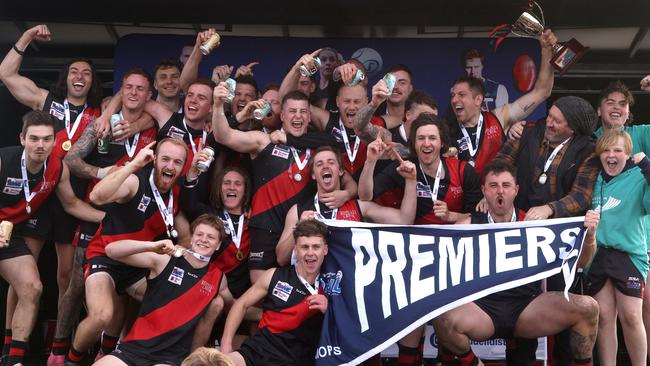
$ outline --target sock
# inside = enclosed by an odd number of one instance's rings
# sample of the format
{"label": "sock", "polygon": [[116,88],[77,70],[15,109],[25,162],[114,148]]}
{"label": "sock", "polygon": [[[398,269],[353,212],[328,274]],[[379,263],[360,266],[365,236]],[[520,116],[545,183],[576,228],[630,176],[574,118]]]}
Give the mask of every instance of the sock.
{"label": "sock", "polygon": [[66,357],[66,361],[68,361],[72,363],[80,363],[84,360],[85,352],[81,352],[76,350],[72,344],[69,349],[69,351]]}
{"label": "sock", "polygon": [[478,365],[479,360],[470,348],[470,350],[465,353],[461,355],[458,355],[460,363],[461,366],[474,366]]}
{"label": "sock", "polygon": [[103,333],[101,343],[101,348],[102,352],[106,355],[110,354],[113,350],[115,350],[117,342],[119,338],[119,336],[111,336],[105,333]]}
{"label": "sock", "polygon": [[398,357],[398,363],[397,361],[398,366],[405,366],[418,365],[419,355],[419,348],[415,347],[408,347],[398,343],[399,352]]}
{"label": "sock", "polygon": [[367,360],[362,364],[365,366],[381,366],[381,356],[380,354],[376,354]]}
{"label": "sock", "polygon": [[12,340],[9,352],[8,365],[13,365],[17,363],[22,363],[27,347],[27,341],[22,341]]}
{"label": "sock", "polygon": [[456,365],[457,364],[456,359],[456,355],[454,354],[445,347],[441,345],[439,345],[438,352],[438,357],[441,363],[441,365],[446,366]]}
{"label": "sock", "polygon": [[592,366],[592,358],[587,358],[583,359],[574,359],[572,365],[575,366]]}
{"label": "sock", "polygon": [[66,337],[62,338],[54,338],[52,345],[52,354],[55,355],[66,355],[70,347],[70,337]]}
{"label": "sock", "polygon": [[9,329],[5,329],[4,343],[2,351],[2,356],[8,355],[12,339],[12,331],[9,327]]}

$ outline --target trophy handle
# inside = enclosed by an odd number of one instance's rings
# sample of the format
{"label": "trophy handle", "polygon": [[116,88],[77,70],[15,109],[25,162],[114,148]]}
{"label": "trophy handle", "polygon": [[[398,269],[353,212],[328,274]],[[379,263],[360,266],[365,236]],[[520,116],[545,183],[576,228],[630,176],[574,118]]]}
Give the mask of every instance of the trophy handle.
{"label": "trophy handle", "polygon": [[[535,1],[531,1],[531,5],[533,5],[539,10],[539,14],[541,19],[541,24],[544,25],[546,24],[543,11],[540,5]],[[533,7],[534,6],[531,6],[531,10]]]}

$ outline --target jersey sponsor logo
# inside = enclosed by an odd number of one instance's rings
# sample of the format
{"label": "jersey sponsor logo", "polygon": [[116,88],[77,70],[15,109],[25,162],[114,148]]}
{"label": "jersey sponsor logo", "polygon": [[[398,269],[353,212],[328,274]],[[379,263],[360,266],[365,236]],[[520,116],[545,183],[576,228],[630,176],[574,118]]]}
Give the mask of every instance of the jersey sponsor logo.
{"label": "jersey sponsor logo", "polygon": [[466,138],[464,137],[461,138],[457,140],[458,146],[459,151],[463,151],[468,150],[468,142]]}
{"label": "jersey sponsor logo", "polygon": [[187,274],[191,277],[198,279],[198,275],[195,274],[188,271]]}
{"label": "jersey sponsor logo", "polygon": [[416,185],[416,196],[419,198],[431,198],[431,193],[430,186],[421,182],[418,181]]}
{"label": "jersey sponsor logo", "polygon": [[263,259],[264,252],[263,251],[261,252],[250,252],[249,255],[249,259],[256,259],[260,260]]}
{"label": "jersey sponsor logo", "polygon": [[629,289],[639,290],[642,288],[642,284],[639,278],[634,276],[629,276],[626,282],[626,287]]}
{"label": "jersey sponsor logo", "polygon": [[21,178],[16,178],[8,177],[6,181],[5,185],[3,189],[3,193],[6,194],[13,195],[17,195],[21,193],[23,186],[23,179]]}
{"label": "jersey sponsor logo", "polygon": [[339,128],[335,127],[333,129],[332,127],[331,135],[335,138],[338,143],[343,142],[342,132]]}
{"label": "jersey sponsor logo", "polygon": [[182,268],[174,267],[168,279],[168,281],[177,285],[181,285],[183,277],[185,272]]}
{"label": "jersey sponsor logo", "polygon": [[499,129],[496,127],[498,126],[491,126],[485,130],[485,136],[487,137],[498,136],[499,134]]}
{"label": "jersey sponsor logo", "polygon": [[621,202],[621,200],[615,198],[610,196],[602,207],[601,207],[600,203],[594,210],[601,213],[614,208],[618,206]]}
{"label": "jersey sponsor logo", "polygon": [[176,127],[172,126],[171,126],[167,133],[167,136],[173,138],[175,138],[183,140],[186,134],[186,132]]}
{"label": "jersey sponsor logo", "polygon": [[53,101],[52,100],[51,106],[49,112],[49,114],[60,120],[66,119],[65,118],[65,107],[61,104],[57,102]]}
{"label": "jersey sponsor logo", "polygon": [[292,286],[287,283],[282,281],[278,281],[274,287],[273,292],[272,290],[272,295],[284,301],[285,302],[288,300],[290,295],[293,290],[293,286]]}
{"label": "jersey sponsor logo", "polygon": [[272,151],[272,155],[275,156],[285,159],[287,159],[289,156],[289,149],[286,149],[279,146],[275,146]]}
{"label": "jersey sponsor logo", "polygon": [[145,195],[143,195],[140,202],[137,207],[138,210],[144,213],[146,210],[151,201],[151,198]]}
{"label": "jersey sponsor logo", "polygon": [[201,286],[200,293],[207,296],[210,296],[215,286],[212,284],[204,280],[201,280]]}
{"label": "jersey sponsor logo", "polygon": [[38,219],[36,218],[31,218],[27,220],[26,225],[27,227],[32,228],[36,228],[36,227],[38,224]]}

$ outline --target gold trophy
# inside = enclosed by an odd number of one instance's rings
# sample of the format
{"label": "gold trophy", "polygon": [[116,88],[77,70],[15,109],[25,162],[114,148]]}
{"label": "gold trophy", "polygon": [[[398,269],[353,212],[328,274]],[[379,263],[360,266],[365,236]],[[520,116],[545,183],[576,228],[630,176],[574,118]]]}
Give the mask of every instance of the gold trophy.
{"label": "gold trophy", "polygon": [[[536,1],[531,1],[528,9],[522,13],[514,23],[510,25],[505,34],[498,38],[496,45],[498,45],[509,32],[519,37],[538,39],[544,31],[545,27],[545,22],[543,12],[541,7]],[[553,45],[553,56],[551,60],[552,66],[559,71],[560,76],[564,75],[586,52],[589,48],[582,45],[573,38],[566,42],[559,42]],[[506,25],[496,26],[491,35],[495,35],[498,31],[503,29]]]}

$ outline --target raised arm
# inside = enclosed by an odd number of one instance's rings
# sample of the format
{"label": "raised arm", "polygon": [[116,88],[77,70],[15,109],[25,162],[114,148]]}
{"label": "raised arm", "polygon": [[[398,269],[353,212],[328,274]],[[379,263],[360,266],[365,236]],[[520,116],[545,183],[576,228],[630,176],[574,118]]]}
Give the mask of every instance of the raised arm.
{"label": "raised arm", "polygon": [[68,167],[64,163],[61,178],[56,188],[56,193],[65,211],[79,219],[90,222],[99,223],[103,220],[105,213],[92,207],[78,198],[74,193],[70,184]]}
{"label": "raised arm", "polygon": [[240,153],[249,153],[255,155],[263,150],[271,141],[266,133],[259,131],[249,131],[245,132],[232,129],[229,125],[224,112],[224,101],[229,93],[226,83],[222,82],[214,88],[213,96],[212,131],[216,140],[220,143]]}
{"label": "raised arm", "polygon": [[93,165],[89,164],[84,161],[84,158],[90,155],[93,150],[96,147],[98,136],[95,126],[96,121],[92,121],[84,130],[81,136],[73,145],[71,149],[65,156],[64,161],[68,166],[72,174],[78,177],[86,179],[92,179],[96,178],[101,179],[105,176],[110,169],[110,167],[102,169]]}
{"label": "raised arm", "polygon": [[377,161],[384,151],[386,147],[385,143],[379,138],[368,144],[366,160],[359,179],[358,186],[358,195],[360,200],[369,201],[373,199],[374,181],[374,172]]}
{"label": "raised arm", "polygon": [[175,250],[175,247],[171,240],[167,239],[156,241],[143,241],[127,239],[113,242],[106,246],[106,253],[111,258],[131,266],[150,269],[150,278],[156,277],[164,268],[169,261]]}
{"label": "raised arm", "polygon": [[19,74],[19,70],[23,59],[23,54],[33,40],[48,41],[52,38],[50,32],[46,25],[38,25],[25,31],[19,39],[7,54],[0,65],[0,79],[10,92],[20,103],[29,107],[35,110],[41,110],[47,97],[48,91],[40,88],[31,80]]}
{"label": "raised arm", "polygon": [[550,61],[552,57],[552,45],[558,41],[552,31],[546,30],[540,38],[541,53],[540,70],[533,90],[511,103],[497,108],[492,111],[501,122],[504,129],[509,127],[514,122],[522,120],[532,113],[535,109],[551,95],[554,79],[553,70]]}
{"label": "raised arm", "polygon": [[370,122],[378,106],[385,101],[388,95],[388,90],[385,82],[382,78],[373,86],[371,102],[357,112],[356,118],[354,118],[354,128],[357,135],[365,142],[370,143],[380,136],[383,141],[391,141],[391,135],[389,131],[379,126],[371,124]]}
{"label": "raised arm", "polygon": [[194,47],[188,59],[183,67],[180,77],[180,86],[183,91],[186,92],[192,82],[198,79],[199,65],[202,59],[203,55],[200,50],[200,46],[214,34],[216,33],[215,29],[212,28],[198,33],[196,39]]}
{"label": "raised arm", "polygon": [[298,215],[297,206],[295,203],[289,210],[286,215],[284,228],[275,250],[276,254],[276,260],[280,266],[284,266],[290,264],[291,255],[296,242],[293,237],[293,231],[299,220]]}
{"label": "raised arm", "polygon": [[300,66],[305,65],[310,65],[314,63],[314,58],[320,53],[321,49],[318,49],[310,54],[306,54],[301,57],[292,67],[286,75],[282,82],[278,92],[279,94],[278,99],[281,100],[287,94],[292,91],[297,89],[300,76]]}
{"label": "raised arm", "polygon": [[232,340],[248,309],[261,301],[266,295],[273,275],[276,269],[273,268],[266,271],[240,298],[235,301],[228,314],[225,324],[221,342],[221,351],[224,353],[229,353],[233,351]]}
{"label": "raised arm", "polygon": [[416,191],[417,177],[417,171],[415,165],[409,161],[402,161],[398,168],[398,172],[405,180],[404,194],[399,211],[391,207],[385,207],[377,204],[371,201],[360,201],[359,203],[366,216],[376,223],[410,225],[414,222],[416,213],[417,199]]}

